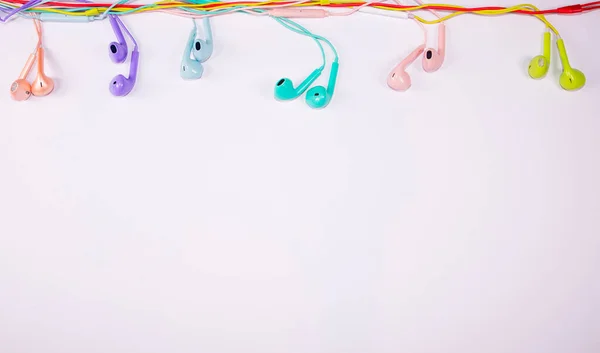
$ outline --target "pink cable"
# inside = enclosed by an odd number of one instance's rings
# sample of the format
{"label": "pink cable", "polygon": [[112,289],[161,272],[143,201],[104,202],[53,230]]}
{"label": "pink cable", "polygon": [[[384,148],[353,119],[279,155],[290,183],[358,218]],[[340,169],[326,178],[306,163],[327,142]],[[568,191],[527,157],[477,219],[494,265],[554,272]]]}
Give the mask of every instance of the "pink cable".
{"label": "pink cable", "polygon": [[[423,23],[422,23],[416,19],[412,16],[411,17],[419,26],[422,29],[424,37],[423,43],[426,45],[427,43],[427,31]],[[402,6],[405,5],[399,0],[394,0],[395,3]],[[409,15],[412,15],[412,12],[409,12]],[[416,1],[418,0],[414,0]],[[422,3],[421,4],[422,6]]]}
{"label": "pink cable", "polygon": [[381,1],[373,1],[371,2],[367,2],[347,12],[335,13],[330,13],[331,16],[347,16],[353,14],[357,12],[362,8],[368,6]]}

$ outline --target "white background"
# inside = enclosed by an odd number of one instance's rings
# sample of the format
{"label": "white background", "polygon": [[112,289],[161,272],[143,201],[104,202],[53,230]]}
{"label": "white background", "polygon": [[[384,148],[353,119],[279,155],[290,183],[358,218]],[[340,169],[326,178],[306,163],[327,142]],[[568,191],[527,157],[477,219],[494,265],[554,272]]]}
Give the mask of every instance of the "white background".
{"label": "white background", "polygon": [[[321,63],[314,42],[284,29],[272,19],[238,15],[214,18],[215,51],[201,80],[184,83],[177,70],[192,21],[165,14],[135,15],[123,19],[141,44],[140,78],[133,92],[125,98],[111,97],[107,86],[114,75],[128,72],[128,64],[116,65],[108,59],[107,48],[114,35],[108,21],[85,24],[44,24],[47,73],[57,81],[51,96],[13,103],[7,91],[36,42],[33,23],[22,19],[0,26],[3,50],[0,80],[7,90],[0,97],[0,347],[2,353],[152,353],[157,352],[266,353],[439,353],[446,352],[469,353],[591,353],[600,351],[600,118],[599,13],[576,16],[550,17],[565,39],[572,65],[587,73],[588,85],[579,92],[565,92],[558,87],[559,61],[554,51],[552,72],[542,81],[531,80],[525,71],[530,58],[541,53],[543,26],[538,20],[517,15],[490,18],[462,16],[447,23],[447,58],[441,71],[427,75],[417,63],[409,68],[414,87],[404,93],[392,91],[384,82],[390,69],[422,41],[419,27],[411,21],[365,15],[298,21],[334,42],[340,54],[340,72],[335,97],[327,109],[314,112],[301,99],[286,103],[273,100],[273,85],[283,76],[298,82]],[[461,1],[465,5],[513,5],[507,1]],[[546,8],[568,2],[543,1]],[[328,72],[318,82],[326,84]]]}

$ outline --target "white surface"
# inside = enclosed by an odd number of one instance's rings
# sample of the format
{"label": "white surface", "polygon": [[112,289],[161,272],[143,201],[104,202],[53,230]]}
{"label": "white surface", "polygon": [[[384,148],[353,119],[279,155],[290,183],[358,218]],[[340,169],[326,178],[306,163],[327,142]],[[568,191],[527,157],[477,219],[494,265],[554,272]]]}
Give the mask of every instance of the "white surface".
{"label": "white surface", "polygon": [[141,69],[137,88],[124,100],[111,97],[107,88],[111,78],[129,67],[110,63],[106,49],[113,36],[109,23],[44,25],[48,73],[58,81],[53,95],[15,104],[7,92],[36,41],[33,25],[23,19],[0,27],[4,50],[0,78],[7,91],[0,96],[3,112],[0,124],[0,352],[4,353],[142,353],[165,352],[259,353],[405,352],[592,353],[600,351],[600,186],[600,104],[600,70],[598,64],[598,14],[551,18],[565,38],[572,65],[586,72],[589,84],[580,92],[570,93],[558,88],[558,57],[553,55],[553,71],[542,81],[529,80],[525,70],[530,57],[540,54],[543,26],[532,18],[515,16],[496,18],[464,16],[448,22],[448,55],[442,71],[428,75],[416,64],[410,68],[414,86],[406,93],[391,92],[384,80],[390,69],[420,43],[421,31],[413,22],[367,15],[299,22],[332,40],[341,54],[338,87],[332,104],[323,111],[311,111],[301,99],[290,103],[275,102],[272,87],[281,76],[299,81],[320,64],[315,43],[281,28],[274,20],[240,15],[216,18],[213,22],[216,46],[201,81],[185,82],[177,76],[180,59],[191,21],[161,14],[132,16],[124,20],[140,42]]}

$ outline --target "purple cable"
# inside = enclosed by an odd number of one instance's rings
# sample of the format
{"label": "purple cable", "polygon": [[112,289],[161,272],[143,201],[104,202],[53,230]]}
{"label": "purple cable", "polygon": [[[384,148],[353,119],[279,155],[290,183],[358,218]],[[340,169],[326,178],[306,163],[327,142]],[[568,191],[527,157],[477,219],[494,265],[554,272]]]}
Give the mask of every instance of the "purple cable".
{"label": "purple cable", "polygon": [[5,22],[10,18],[16,14],[23,11],[35,6],[44,1],[45,0],[31,0],[20,7],[12,10],[9,12],[5,18],[0,18],[0,22]]}

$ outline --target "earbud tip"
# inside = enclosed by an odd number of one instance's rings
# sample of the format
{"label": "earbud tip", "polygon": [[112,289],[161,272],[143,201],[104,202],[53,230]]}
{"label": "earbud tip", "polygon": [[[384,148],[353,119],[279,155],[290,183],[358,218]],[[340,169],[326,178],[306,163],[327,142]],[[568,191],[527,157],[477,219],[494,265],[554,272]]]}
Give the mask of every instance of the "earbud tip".
{"label": "earbud tip", "polygon": [[115,96],[124,96],[128,94],[130,92],[131,88],[127,79],[122,75],[118,75],[110,81],[109,87],[109,91]]}
{"label": "earbud tip", "polygon": [[285,78],[281,78],[281,79],[277,81],[276,86],[277,87],[284,85],[286,82],[290,80],[291,79]]}
{"label": "earbud tip", "polygon": [[10,90],[11,98],[16,101],[23,101],[28,99],[31,95],[31,86],[25,79],[20,79],[15,81],[11,85]]}
{"label": "earbud tip", "polygon": [[409,89],[412,85],[410,76],[404,72],[398,73],[393,71],[388,77],[387,82],[388,86],[393,89],[397,91],[405,91]]}
{"label": "earbud tip", "polygon": [[570,91],[575,91],[580,89],[584,87],[586,83],[586,78],[584,74],[580,70],[574,69],[569,69],[571,70],[563,71],[559,79],[560,86],[565,90]]}
{"label": "earbud tip", "polygon": [[199,62],[204,62],[208,60],[212,54],[212,45],[210,45],[204,41],[199,39],[197,39],[194,43],[194,48],[193,46],[192,54],[196,60],[201,61]]}
{"label": "earbud tip", "polygon": [[329,102],[329,98],[326,91],[325,87],[321,86],[317,86],[308,90],[306,97],[306,102],[311,108],[316,109],[324,108]]}
{"label": "earbud tip", "polygon": [[282,101],[286,101],[291,100],[297,98],[299,94],[294,87],[292,81],[288,78],[282,78],[276,82],[274,89],[274,96],[276,100]]}
{"label": "earbud tip", "polygon": [[436,51],[432,49],[426,49],[423,56],[422,62],[422,66],[425,72],[430,73],[434,72],[439,70],[443,64],[443,57]]}
{"label": "earbud tip", "polygon": [[117,42],[111,42],[109,45],[109,56],[111,60],[115,63],[122,63],[126,60],[127,56],[127,47]]}
{"label": "earbud tip", "polygon": [[537,56],[532,59],[529,65],[528,69],[528,73],[531,78],[536,79],[541,79],[545,77],[549,69],[548,60],[543,56]]}
{"label": "earbud tip", "polygon": [[32,91],[33,95],[38,96],[44,96],[48,95],[53,91],[54,87],[54,82],[51,78],[44,75],[43,77],[37,77],[32,86]]}
{"label": "earbud tip", "polygon": [[190,60],[186,63],[181,65],[180,70],[180,76],[185,80],[193,80],[200,79],[203,74],[203,67],[200,63],[195,61]]}

